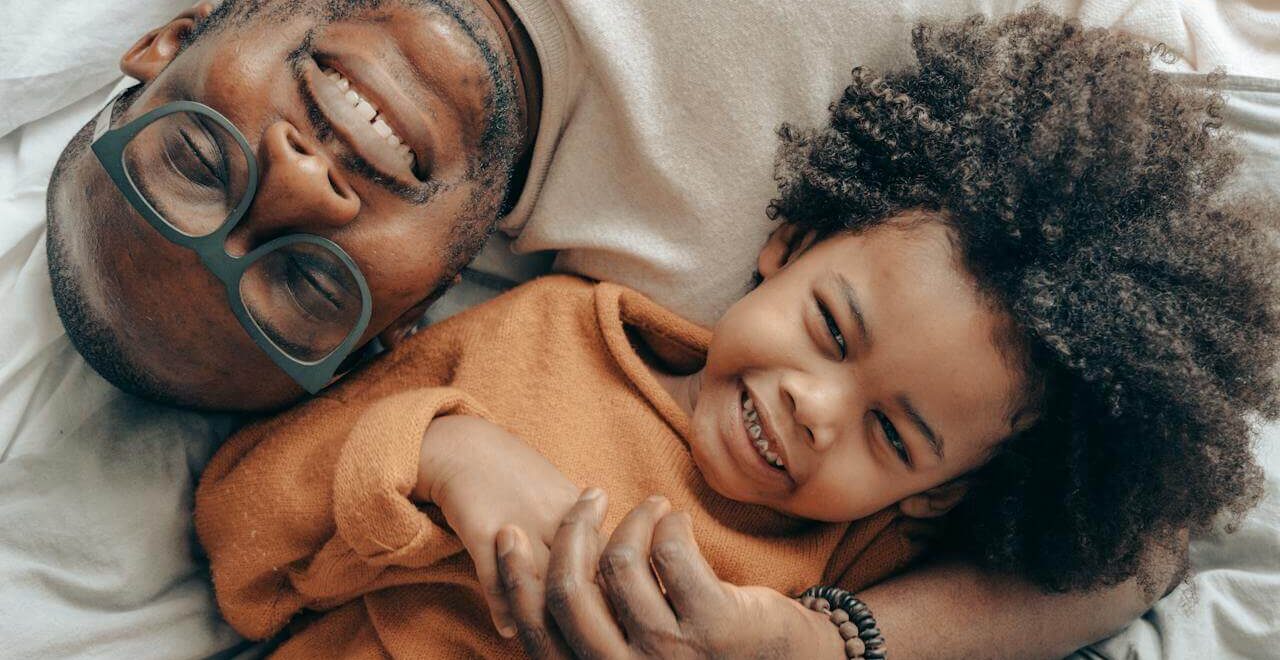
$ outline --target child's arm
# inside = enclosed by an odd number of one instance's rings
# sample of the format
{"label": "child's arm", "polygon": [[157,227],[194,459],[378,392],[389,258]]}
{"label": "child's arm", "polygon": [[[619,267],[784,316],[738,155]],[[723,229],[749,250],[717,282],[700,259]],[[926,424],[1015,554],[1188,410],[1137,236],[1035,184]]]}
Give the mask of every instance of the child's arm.
{"label": "child's arm", "polygon": [[[247,638],[269,638],[303,609],[325,610],[392,583],[404,583],[404,571],[428,567],[475,544],[474,540],[496,529],[495,516],[534,528],[545,516],[552,531],[578,492],[536,452],[496,427],[475,418],[486,413],[456,388],[438,387],[401,392],[367,405],[319,398],[230,438],[206,468],[196,495],[196,528],[209,560],[219,606],[225,618]],[[434,501],[459,536],[422,510],[421,501]],[[425,467],[429,483],[418,483]],[[491,549],[493,538],[490,533],[484,544]]]}
{"label": "child's arm", "polygon": [[503,525],[514,524],[530,532],[541,565],[545,565],[551,540],[562,518],[577,499],[580,490],[527,443],[485,419],[472,416],[451,416],[435,419],[428,428],[422,442],[418,481],[410,496],[417,502],[434,502],[471,556],[495,626],[503,635],[512,636],[515,631],[498,579],[494,548],[497,532]]}

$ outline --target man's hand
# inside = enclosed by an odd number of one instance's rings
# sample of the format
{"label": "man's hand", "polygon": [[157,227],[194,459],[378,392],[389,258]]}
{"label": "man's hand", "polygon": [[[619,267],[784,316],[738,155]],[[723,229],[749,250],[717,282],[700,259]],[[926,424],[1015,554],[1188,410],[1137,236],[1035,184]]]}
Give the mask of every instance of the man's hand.
{"label": "man's hand", "polygon": [[561,519],[577,499],[580,490],[565,478],[551,463],[520,439],[488,421],[476,417],[452,416],[435,419],[424,434],[418,484],[413,493],[415,500],[435,503],[471,556],[495,626],[503,636],[510,637],[517,634],[496,571],[495,538],[502,525],[513,524],[527,530],[531,537],[529,563],[539,567],[547,565],[549,545]]}
{"label": "man's hand", "polygon": [[719,580],[697,548],[688,514],[670,512],[666,499],[652,498],[632,509],[605,544],[598,533],[606,507],[604,492],[590,488],[566,515],[554,537],[546,573],[541,572],[528,536],[513,525],[503,529],[498,538],[498,565],[509,608],[516,621],[525,650],[533,658],[692,658],[715,657],[798,658],[844,658],[843,641],[826,617],[809,610],[776,591],[761,587],[738,587]]}

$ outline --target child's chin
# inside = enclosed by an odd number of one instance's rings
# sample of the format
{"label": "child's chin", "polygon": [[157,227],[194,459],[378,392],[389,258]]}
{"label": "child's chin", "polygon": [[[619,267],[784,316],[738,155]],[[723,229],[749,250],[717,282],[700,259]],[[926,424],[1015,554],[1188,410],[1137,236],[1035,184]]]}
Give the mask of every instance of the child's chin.
{"label": "child's chin", "polygon": [[737,501],[745,501],[732,486],[732,482],[724,478],[717,467],[716,462],[704,455],[700,443],[695,440],[690,445],[692,458],[701,476],[711,489],[723,497]]}

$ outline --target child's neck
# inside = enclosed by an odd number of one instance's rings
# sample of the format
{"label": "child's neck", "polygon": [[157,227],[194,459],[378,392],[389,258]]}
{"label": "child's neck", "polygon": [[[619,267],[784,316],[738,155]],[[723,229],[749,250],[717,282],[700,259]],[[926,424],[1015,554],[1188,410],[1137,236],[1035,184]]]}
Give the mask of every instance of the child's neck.
{"label": "child's neck", "polygon": [[674,375],[656,368],[651,364],[647,364],[650,372],[661,386],[671,395],[679,407],[691,419],[696,404],[702,381],[703,370],[687,375]]}

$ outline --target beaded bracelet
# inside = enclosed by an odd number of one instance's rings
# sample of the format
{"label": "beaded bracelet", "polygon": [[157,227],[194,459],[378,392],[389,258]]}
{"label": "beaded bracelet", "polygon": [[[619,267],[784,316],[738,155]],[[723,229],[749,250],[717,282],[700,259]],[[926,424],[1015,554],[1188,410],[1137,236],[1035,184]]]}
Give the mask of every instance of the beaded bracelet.
{"label": "beaded bracelet", "polygon": [[867,605],[847,591],[833,587],[819,586],[807,589],[799,598],[800,602],[808,608],[828,615],[831,622],[837,626],[839,634],[845,642],[845,651],[847,659],[885,660],[887,656],[884,638]]}

